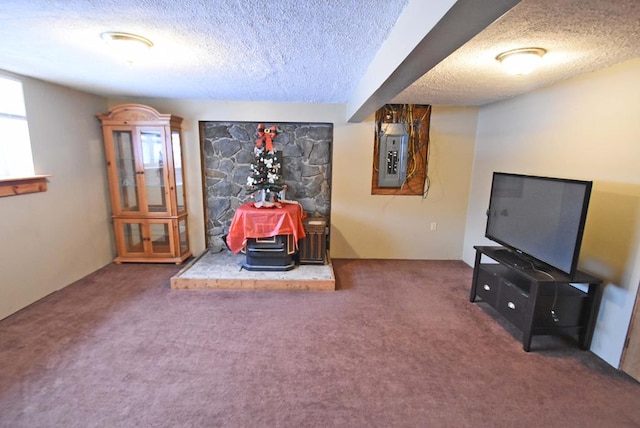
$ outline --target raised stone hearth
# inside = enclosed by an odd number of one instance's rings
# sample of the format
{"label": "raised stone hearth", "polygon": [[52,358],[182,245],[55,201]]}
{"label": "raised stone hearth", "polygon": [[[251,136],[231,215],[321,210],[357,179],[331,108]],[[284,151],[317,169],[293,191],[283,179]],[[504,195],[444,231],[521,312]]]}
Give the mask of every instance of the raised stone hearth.
{"label": "raised stone hearth", "polygon": [[248,271],[242,267],[246,257],[242,254],[234,254],[229,251],[225,250],[221,252],[206,252],[189,264],[171,279],[171,289],[233,289],[256,290],[295,290],[318,291],[335,291],[335,279],[332,265],[327,254],[328,263],[324,265],[299,265],[289,271]]}

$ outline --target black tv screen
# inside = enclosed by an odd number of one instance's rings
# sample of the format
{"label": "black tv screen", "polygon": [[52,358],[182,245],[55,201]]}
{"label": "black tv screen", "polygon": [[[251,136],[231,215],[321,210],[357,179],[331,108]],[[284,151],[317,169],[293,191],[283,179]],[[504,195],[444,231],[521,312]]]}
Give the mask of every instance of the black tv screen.
{"label": "black tv screen", "polygon": [[518,253],[526,255],[553,267],[569,275],[573,275],[576,269],[592,185],[592,181],[585,181],[494,172],[491,191],[486,231],[486,237],[505,246]]}

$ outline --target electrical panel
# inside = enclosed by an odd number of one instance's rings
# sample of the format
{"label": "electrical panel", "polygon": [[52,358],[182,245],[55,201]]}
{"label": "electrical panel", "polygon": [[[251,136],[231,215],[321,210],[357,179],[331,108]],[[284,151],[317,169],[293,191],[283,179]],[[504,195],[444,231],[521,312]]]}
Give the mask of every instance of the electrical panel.
{"label": "electrical panel", "polygon": [[384,123],[381,128],[379,143],[378,187],[401,187],[406,180],[407,170],[408,144],[408,135],[403,124],[397,123]]}

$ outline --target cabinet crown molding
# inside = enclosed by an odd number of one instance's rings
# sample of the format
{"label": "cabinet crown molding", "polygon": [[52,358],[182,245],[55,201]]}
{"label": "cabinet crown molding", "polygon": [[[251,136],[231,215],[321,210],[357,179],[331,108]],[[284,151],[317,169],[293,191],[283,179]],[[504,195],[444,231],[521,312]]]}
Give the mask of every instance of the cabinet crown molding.
{"label": "cabinet crown molding", "polygon": [[97,117],[103,124],[107,124],[129,122],[133,121],[138,122],[153,122],[157,125],[159,121],[166,121],[175,125],[179,126],[183,120],[181,117],[169,114],[162,114],[152,107],[140,104],[131,104],[122,104],[114,107],[106,113],[98,114]]}

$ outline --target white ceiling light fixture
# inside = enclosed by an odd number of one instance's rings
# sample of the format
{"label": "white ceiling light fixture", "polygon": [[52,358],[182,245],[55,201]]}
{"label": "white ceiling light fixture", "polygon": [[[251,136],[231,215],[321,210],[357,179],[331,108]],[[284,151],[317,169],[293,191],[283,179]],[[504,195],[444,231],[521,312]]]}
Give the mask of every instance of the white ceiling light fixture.
{"label": "white ceiling light fixture", "polygon": [[119,32],[103,32],[100,36],[114,51],[117,55],[122,57],[130,63],[132,63],[146,53],[153,45],[151,41],[145,37],[134,34]]}
{"label": "white ceiling light fixture", "polygon": [[524,48],[516,49],[504,52],[495,57],[501,64],[505,66],[507,73],[515,75],[524,75],[529,73],[535,69],[539,64],[543,56],[547,53],[546,49],[535,47],[528,48]]}

